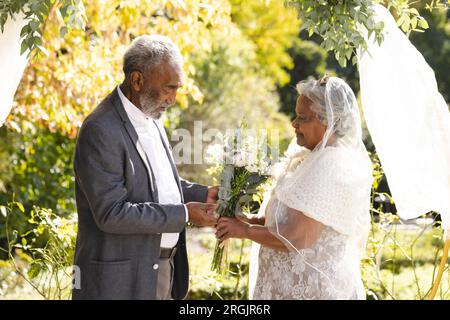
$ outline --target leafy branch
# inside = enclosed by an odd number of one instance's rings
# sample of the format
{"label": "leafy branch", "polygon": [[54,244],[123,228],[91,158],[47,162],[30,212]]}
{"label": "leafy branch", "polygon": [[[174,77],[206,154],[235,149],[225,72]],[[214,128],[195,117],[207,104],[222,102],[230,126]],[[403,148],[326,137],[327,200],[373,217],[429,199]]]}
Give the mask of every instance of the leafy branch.
{"label": "leafy branch", "polygon": [[[357,49],[367,50],[367,45],[359,27],[363,26],[367,29],[369,38],[373,33],[376,42],[381,43],[383,40],[383,32],[384,24],[380,21],[376,21],[374,11],[372,7],[373,3],[380,3],[386,6],[393,14],[396,19],[398,26],[408,35],[413,31],[423,32],[423,30],[428,28],[428,22],[419,14],[418,10],[411,6],[415,3],[404,0],[317,0],[313,1],[303,0],[295,0],[293,1],[285,1],[286,6],[296,7],[298,13],[298,17],[302,22],[301,29],[307,31],[310,38],[315,34],[322,38],[321,46],[327,51],[334,51],[335,57],[342,67],[346,67],[347,63],[350,59],[354,65],[357,61],[356,54]],[[435,0],[426,6],[430,11],[434,8],[441,7]]]}
{"label": "leafy branch", "polygon": [[82,0],[3,0],[0,4],[0,30],[3,34],[6,22],[10,19],[16,19],[18,15],[23,14],[26,23],[22,28],[20,33],[21,41],[21,54],[28,52],[28,57],[35,49],[47,53],[43,45],[43,37],[47,20],[52,13],[56,13],[60,22],[60,36],[63,37],[70,31],[74,29],[84,30],[86,21],[87,20],[84,6]]}

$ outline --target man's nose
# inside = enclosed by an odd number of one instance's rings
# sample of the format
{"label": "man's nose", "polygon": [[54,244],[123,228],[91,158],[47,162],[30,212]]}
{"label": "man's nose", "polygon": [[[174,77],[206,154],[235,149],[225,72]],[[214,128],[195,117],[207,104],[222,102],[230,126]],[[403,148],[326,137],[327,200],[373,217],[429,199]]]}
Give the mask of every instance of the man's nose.
{"label": "man's nose", "polygon": [[169,95],[165,100],[166,103],[170,106],[174,105],[176,101],[176,94],[172,95]]}

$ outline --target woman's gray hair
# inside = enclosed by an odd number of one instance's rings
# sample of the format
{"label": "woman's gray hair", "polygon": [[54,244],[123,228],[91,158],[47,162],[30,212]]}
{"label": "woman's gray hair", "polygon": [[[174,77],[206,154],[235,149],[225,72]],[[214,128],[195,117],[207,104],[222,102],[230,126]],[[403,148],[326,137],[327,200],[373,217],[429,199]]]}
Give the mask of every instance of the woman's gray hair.
{"label": "woman's gray hair", "polygon": [[132,71],[149,72],[157,65],[164,61],[180,66],[182,66],[182,57],[180,52],[176,45],[167,37],[160,35],[142,35],[134,39],[125,53],[123,60],[123,71],[127,77]]}
{"label": "woman's gray hair", "polygon": [[[309,80],[301,81],[296,85],[297,93],[306,97],[313,102],[309,107],[313,113],[315,113],[321,123],[328,126],[328,125],[331,120],[334,124],[334,130],[338,136],[342,136],[346,134],[354,124],[355,119],[353,119],[355,110],[349,108],[351,105],[357,107],[356,99],[352,90],[342,79],[335,77],[330,77],[326,76],[318,80],[313,79]],[[331,110],[327,112],[327,102]]]}

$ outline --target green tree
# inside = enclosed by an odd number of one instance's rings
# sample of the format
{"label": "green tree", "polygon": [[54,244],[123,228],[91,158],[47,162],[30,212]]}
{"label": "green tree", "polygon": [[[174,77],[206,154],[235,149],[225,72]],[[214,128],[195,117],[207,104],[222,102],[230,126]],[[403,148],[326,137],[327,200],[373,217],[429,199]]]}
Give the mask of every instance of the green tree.
{"label": "green tree", "polygon": [[450,74],[448,70],[450,63],[450,23],[449,19],[450,13],[449,9],[438,9],[430,11],[423,6],[419,10],[424,17],[430,24],[430,28],[422,33],[413,33],[411,36],[411,41],[423,55],[426,61],[428,62],[435,73],[439,90],[448,104],[450,101]]}
{"label": "green tree", "polygon": [[293,69],[293,61],[286,49],[296,46],[298,31],[300,27],[300,22],[297,18],[297,12],[292,8],[286,8],[281,1],[267,0],[253,0],[249,1],[239,0],[230,0],[232,20],[239,28],[245,37],[249,39],[253,44],[255,48],[256,59],[258,63],[261,74],[266,76],[274,81],[277,85],[283,85],[289,82],[289,75],[286,70]]}

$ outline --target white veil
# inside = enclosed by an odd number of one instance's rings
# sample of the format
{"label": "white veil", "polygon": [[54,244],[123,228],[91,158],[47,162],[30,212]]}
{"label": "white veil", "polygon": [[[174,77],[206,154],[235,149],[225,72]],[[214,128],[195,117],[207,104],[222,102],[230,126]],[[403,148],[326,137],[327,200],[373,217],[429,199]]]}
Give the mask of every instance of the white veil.
{"label": "white veil", "polygon": [[[295,156],[290,158],[284,175],[278,178],[274,193],[279,201],[295,211],[285,213],[275,208],[269,208],[266,213],[266,226],[287,245],[288,249],[300,253],[305,247],[305,237],[300,237],[297,233],[297,226],[305,221],[299,219],[298,212],[336,230],[341,233],[352,237],[365,238],[369,225],[370,218],[369,214],[370,190],[372,179],[372,165],[362,140],[362,134],[359,110],[353,91],[342,79],[334,77],[326,77],[327,81],[309,81],[301,82],[298,86],[299,93],[307,96],[314,103],[310,106],[323,123],[327,125],[327,129],[321,142],[309,153],[300,151],[301,161],[295,161]],[[315,230],[306,230],[307,233]]]}
{"label": "white veil", "polygon": [[[392,16],[385,7],[375,3],[374,8],[377,20],[384,23],[384,41],[379,45],[374,42],[372,38],[367,41],[369,52],[358,52],[358,64],[360,77],[361,101],[367,125],[382,165],[400,217],[406,219],[415,218],[430,211],[437,211],[441,216],[444,229],[450,230],[450,116],[447,104],[438,90],[434,73],[420,53],[397,26]],[[366,28],[360,27],[363,32],[367,35]]]}

